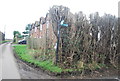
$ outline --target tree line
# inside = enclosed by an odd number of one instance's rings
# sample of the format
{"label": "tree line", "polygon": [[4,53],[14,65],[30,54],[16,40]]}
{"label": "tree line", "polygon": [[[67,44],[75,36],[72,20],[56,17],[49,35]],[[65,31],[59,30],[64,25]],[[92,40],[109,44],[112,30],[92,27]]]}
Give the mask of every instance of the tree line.
{"label": "tree line", "polygon": [[87,18],[85,14],[82,12],[74,13],[76,14],[71,13],[69,8],[61,5],[61,6],[54,5],[54,6],[50,8],[49,12],[52,23],[53,30],[56,37],[57,39],[57,32],[60,22],[60,21],[64,20],[68,25],[68,27],[64,27],[60,26],[60,35],[58,55],[59,56],[58,59],[59,59],[58,63],[61,67],[66,68],[82,68],[85,66],[90,67],[88,68],[93,68],[99,64],[111,65],[115,67],[118,67],[119,46],[118,43],[119,43],[118,39],[120,39],[118,29],[118,19],[116,16],[109,14],[105,14],[102,16],[100,16],[98,12],[94,13],[89,15],[89,18]]}

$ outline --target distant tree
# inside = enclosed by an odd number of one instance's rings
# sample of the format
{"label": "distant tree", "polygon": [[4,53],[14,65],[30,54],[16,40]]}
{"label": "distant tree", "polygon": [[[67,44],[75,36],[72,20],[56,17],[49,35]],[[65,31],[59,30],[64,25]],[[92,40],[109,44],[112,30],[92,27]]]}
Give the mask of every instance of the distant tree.
{"label": "distant tree", "polygon": [[31,28],[31,24],[28,24],[26,27],[24,32],[21,32],[25,35],[22,36],[25,37],[29,36],[29,33]]}
{"label": "distant tree", "polygon": [[13,33],[14,37],[17,35],[21,35],[19,31],[14,31]]}
{"label": "distant tree", "polygon": [[26,30],[30,31],[31,27],[31,24],[29,24],[27,25],[25,30],[28,31]]}
{"label": "distant tree", "polygon": [[14,42],[17,42],[18,40],[18,38],[22,38],[22,36],[20,32],[18,31],[13,31],[14,38]]}
{"label": "distant tree", "polygon": [[23,31],[25,32],[21,32],[24,34],[29,34],[29,31]]}

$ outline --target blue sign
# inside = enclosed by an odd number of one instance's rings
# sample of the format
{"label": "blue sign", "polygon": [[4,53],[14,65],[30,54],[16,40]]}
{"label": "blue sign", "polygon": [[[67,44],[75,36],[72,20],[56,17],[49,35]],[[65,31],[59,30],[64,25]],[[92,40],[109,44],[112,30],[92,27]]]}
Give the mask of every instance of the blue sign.
{"label": "blue sign", "polygon": [[63,25],[64,21],[63,19],[60,24],[60,25],[64,27],[68,27],[68,24],[64,24]]}
{"label": "blue sign", "polygon": [[68,24],[63,24],[60,26],[68,27]]}

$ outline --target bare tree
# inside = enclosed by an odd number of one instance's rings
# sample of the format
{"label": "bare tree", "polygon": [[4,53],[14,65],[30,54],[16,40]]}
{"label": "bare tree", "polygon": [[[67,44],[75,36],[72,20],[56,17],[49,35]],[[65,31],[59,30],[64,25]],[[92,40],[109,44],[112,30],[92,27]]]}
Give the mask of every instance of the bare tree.
{"label": "bare tree", "polygon": [[[59,58],[55,58],[60,60],[58,61],[61,62],[62,62],[61,65],[63,62],[66,56],[63,58],[64,55],[68,55],[66,54],[65,53],[65,52],[67,49],[65,45],[69,44],[67,43],[69,42],[65,43],[65,40],[63,43],[63,39],[64,40],[68,38],[64,38],[66,37],[64,36],[68,34],[63,34],[69,32],[68,30],[70,30],[72,18],[70,16],[71,14],[70,9],[61,5],[62,6],[57,6],[55,5],[51,8],[50,8],[49,12],[52,22],[53,29],[54,33],[55,34],[57,39],[59,42],[58,42],[60,45],[58,51]],[[67,23],[69,27],[68,28],[64,28],[61,26],[60,25],[61,21],[63,21],[64,19],[64,23]],[[60,34],[60,38],[59,40],[58,33],[60,33],[59,36]]]}

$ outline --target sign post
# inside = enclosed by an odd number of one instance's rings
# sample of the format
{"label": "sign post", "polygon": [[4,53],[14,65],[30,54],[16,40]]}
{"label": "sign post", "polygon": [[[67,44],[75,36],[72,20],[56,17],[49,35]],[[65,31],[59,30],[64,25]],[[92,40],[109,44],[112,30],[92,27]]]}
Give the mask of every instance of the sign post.
{"label": "sign post", "polygon": [[59,61],[58,55],[59,47],[60,34],[60,30],[61,26],[64,27],[68,27],[68,24],[63,24],[64,22],[64,20],[60,21],[62,22],[57,22],[58,29],[57,30],[57,40],[58,38],[57,42],[56,53],[56,66]]}

